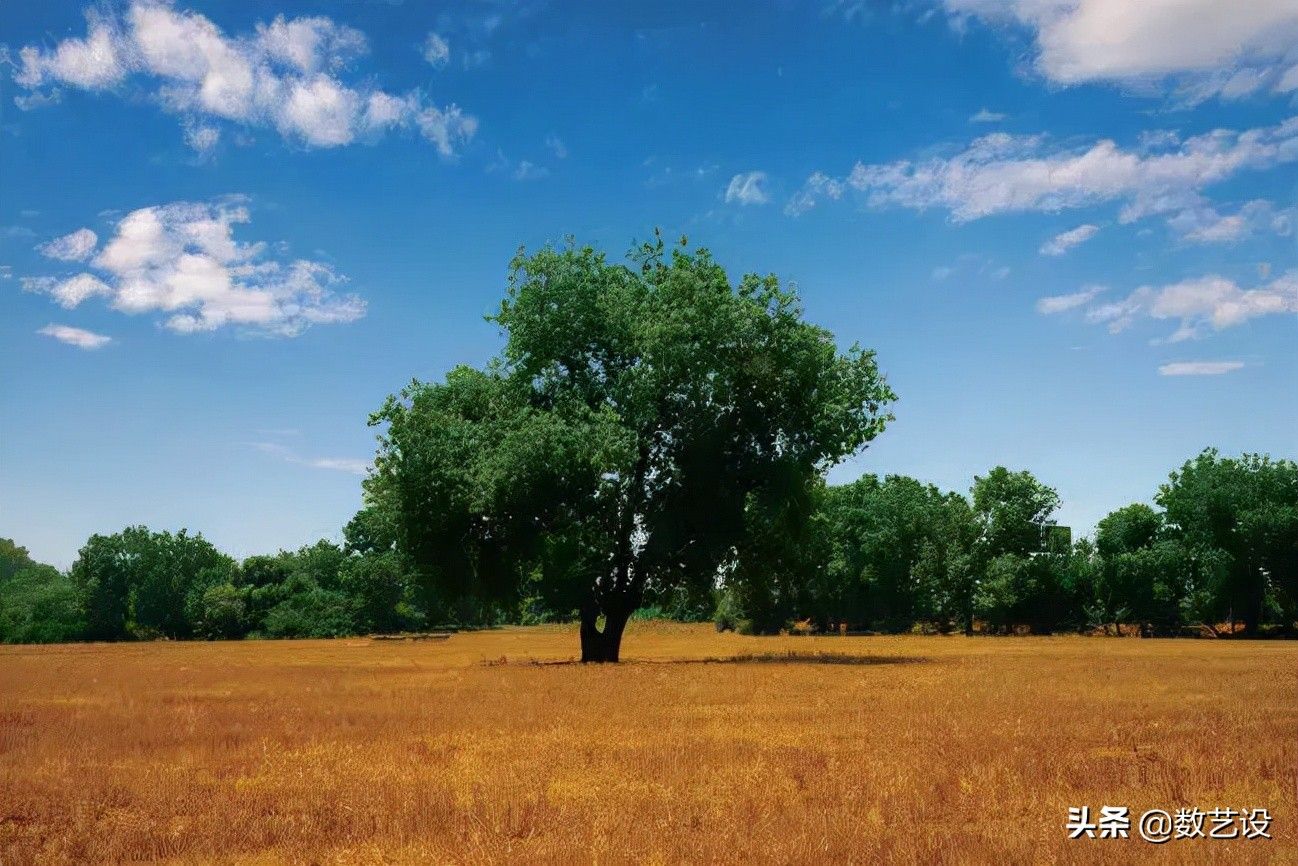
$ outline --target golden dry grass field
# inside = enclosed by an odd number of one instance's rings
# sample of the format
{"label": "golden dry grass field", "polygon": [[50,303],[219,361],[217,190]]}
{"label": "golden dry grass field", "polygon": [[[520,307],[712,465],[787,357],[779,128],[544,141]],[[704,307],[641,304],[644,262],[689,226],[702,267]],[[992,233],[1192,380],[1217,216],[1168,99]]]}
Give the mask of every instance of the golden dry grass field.
{"label": "golden dry grass field", "polygon": [[[87,645],[0,648],[0,864],[141,860],[257,863],[700,862],[1298,862],[1298,643],[1079,638],[833,637],[747,638],[696,626],[632,623],[619,667],[554,664],[576,655],[576,634],[565,627],[459,633],[445,642],[339,641]],[[1273,840],[1176,840],[1159,847],[1133,838],[1067,840],[1064,825],[1070,804],[1132,808],[1269,807]]]}

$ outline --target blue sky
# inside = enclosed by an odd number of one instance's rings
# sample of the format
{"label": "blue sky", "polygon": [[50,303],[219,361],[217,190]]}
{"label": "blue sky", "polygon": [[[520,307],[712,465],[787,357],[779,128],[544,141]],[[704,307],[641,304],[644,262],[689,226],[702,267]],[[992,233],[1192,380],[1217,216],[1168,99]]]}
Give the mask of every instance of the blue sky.
{"label": "blue sky", "polygon": [[366,415],[412,377],[435,379],[456,363],[482,363],[502,339],[482,317],[498,303],[512,252],[572,236],[619,254],[657,227],[706,246],[733,272],[773,272],[799,285],[809,318],[873,349],[900,398],[896,422],[860,457],[833,471],[835,481],[867,472],[911,474],[955,490],[997,463],[1031,469],[1064,497],[1060,520],[1086,532],[1109,509],[1151,496],[1168,471],[1202,448],[1298,454],[1298,266],[1293,225],[1298,187],[1298,10],[1292,0],[1134,4],[1121,0],[940,0],[916,2],[594,4],[288,2],[276,4],[126,2],[5,4],[0,13],[0,332],[0,533],[65,566],[88,535],[134,524],[197,530],[238,556],[335,537],[360,501],[360,476],[374,446]]}

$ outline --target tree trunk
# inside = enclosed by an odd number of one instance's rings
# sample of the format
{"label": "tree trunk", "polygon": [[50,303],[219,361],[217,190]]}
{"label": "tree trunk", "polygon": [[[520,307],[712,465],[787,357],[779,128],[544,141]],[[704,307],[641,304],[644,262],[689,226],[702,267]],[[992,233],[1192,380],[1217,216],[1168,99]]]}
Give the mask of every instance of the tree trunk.
{"label": "tree trunk", "polygon": [[[603,607],[593,599],[582,606],[580,625],[581,659],[582,663],[615,663],[619,661],[620,653],[620,645],[625,627],[633,608],[628,605],[610,605]],[[605,621],[602,631],[598,627],[598,617],[603,613]]]}

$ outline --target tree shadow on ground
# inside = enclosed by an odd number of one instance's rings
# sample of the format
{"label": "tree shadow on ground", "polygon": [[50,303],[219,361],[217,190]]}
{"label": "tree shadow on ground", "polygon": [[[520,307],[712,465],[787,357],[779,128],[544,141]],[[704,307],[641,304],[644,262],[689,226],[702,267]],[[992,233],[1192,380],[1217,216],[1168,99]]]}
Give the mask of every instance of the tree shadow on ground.
{"label": "tree shadow on ground", "polygon": [[[759,653],[697,658],[671,659],[624,659],[616,664],[627,666],[737,665],[786,664],[863,666],[927,663],[930,659],[923,657],[868,655],[829,653],[788,652],[784,653]],[[520,660],[512,662],[503,657],[495,660],[484,660],[483,664],[489,666],[516,664],[530,666],[579,666],[584,664],[577,659],[554,660]]]}

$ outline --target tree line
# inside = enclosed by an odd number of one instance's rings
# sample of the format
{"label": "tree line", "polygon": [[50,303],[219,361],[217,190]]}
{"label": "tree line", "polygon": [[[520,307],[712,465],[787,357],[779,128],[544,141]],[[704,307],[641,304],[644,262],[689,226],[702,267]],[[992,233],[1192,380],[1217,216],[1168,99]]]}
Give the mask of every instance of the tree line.
{"label": "tree line", "polygon": [[[718,575],[711,584],[649,584],[639,616],[715,623],[753,635],[801,627],[885,632],[924,631],[979,633],[1087,631],[1119,634],[1121,625],[1168,637],[1235,623],[1243,634],[1292,633],[1298,617],[1298,463],[1255,455],[1228,457],[1208,449],[1170,474],[1150,505],[1135,502],[1099,520],[1094,536],[1070,540],[1068,529],[1054,524],[1058,493],[1028,472],[997,467],[974,481],[968,496],[908,477],[867,475],[846,485],[818,487],[801,537],[772,539],[763,559]],[[10,539],[0,539],[0,641],[13,643],[148,639],[207,639],[331,637],[455,627],[574,621],[581,612],[535,567],[513,598],[441,593],[401,549],[392,518],[370,503],[346,525],[341,545],[327,540],[295,550],[234,560],[198,534],[155,532],[141,526],[89,538],[68,572],[35,561]]]}
{"label": "tree line", "polygon": [[797,293],[773,276],[730,278],[705,250],[666,245],[659,236],[619,262],[574,243],[515,256],[501,308],[489,318],[507,337],[502,352],[482,368],[456,367],[441,382],[412,382],[369,419],[380,432],[374,466],[364,482],[364,506],[343,531],[343,540],[235,562],[200,536],[135,527],[89,540],[67,574],[32,562],[12,542],[0,552],[0,638],[9,641],[151,638],[322,637],[456,625],[577,621],[582,661],[617,661],[626,621],[638,611],[761,634],[794,626],[880,631],[1057,631],[1139,624],[1143,633],[1178,634],[1188,627],[1291,631],[1298,613],[1298,465],[1289,460],[1205,451],[1170,474],[1149,505],[1127,505],[1100,521],[1093,539],[1078,539],[1055,523],[1059,494],[1030,473],[998,467],[975,479],[967,496],[902,476],[866,476],[848,485],[828,486],[825,474],[886,430],[896,397],[869,350],[839,347],[830,331],[805,321]]}

